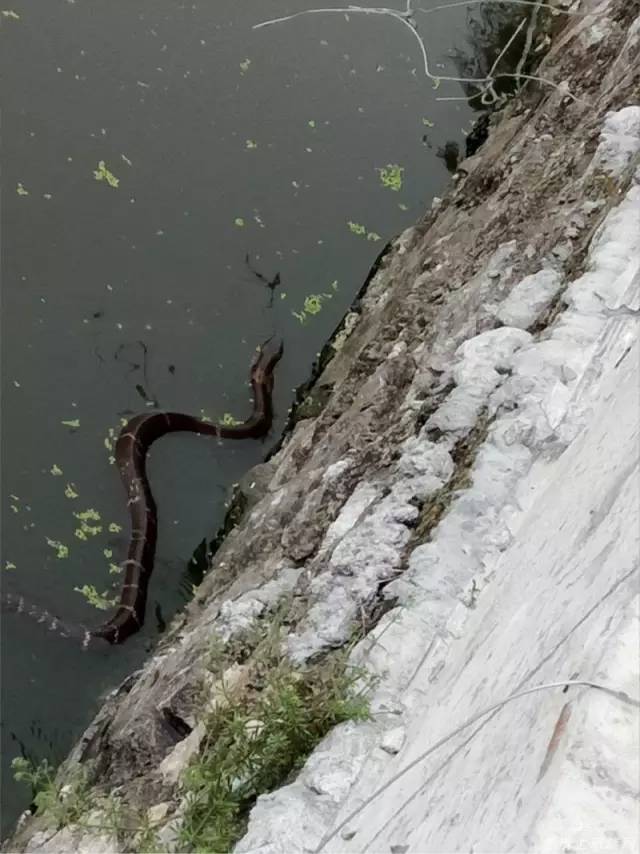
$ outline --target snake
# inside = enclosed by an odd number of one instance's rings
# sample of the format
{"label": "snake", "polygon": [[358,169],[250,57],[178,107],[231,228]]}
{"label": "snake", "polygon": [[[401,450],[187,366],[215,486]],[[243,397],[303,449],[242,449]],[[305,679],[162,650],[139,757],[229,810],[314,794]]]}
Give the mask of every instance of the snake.
{"label": "snake", "polygon": [[100,638],[113,645],[121,644],[141,629],[144,623],[148,589],[154,566],[158,527],[157,509],[146,473],[147,455],[153,443],[169,433],[187,432],[227,439],[257,439],[265,436],[271,427],[273,415],[272,399],[274,367],[283,355],[283,343],[269,353],[269,340],[259,347],[250,368],[250,382],[253,393],[252,414],[243,422],[232,424],[215,424],[210,421],[179,412],[155,411],[136,415],[123,426],[116,442],[114,456],[127,497],[131,528],[127,557],[121,565],[124,572],[119,600],[111,617],[95,628],[73,627],[38,606],[27,603],[22,595],[2,594],[2,604],[10,610],[28,614],[64,636],[81,634],[85,649],[94,638]]}

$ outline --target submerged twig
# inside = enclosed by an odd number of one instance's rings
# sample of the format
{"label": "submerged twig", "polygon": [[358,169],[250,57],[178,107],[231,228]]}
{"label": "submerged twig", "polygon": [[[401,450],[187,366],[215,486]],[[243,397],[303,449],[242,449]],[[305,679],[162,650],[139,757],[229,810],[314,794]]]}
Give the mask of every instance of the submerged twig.
{"label": "submerged twig", "polygon": [[280,273],[276,272],[273,278],[269,279],[251,265],[249,253],[246,253],[245,262],[248,268],[253,275],[269,289],[270,293],[269,304],[269,308],[273,308],[273,303],[275,290],[281,283]]}

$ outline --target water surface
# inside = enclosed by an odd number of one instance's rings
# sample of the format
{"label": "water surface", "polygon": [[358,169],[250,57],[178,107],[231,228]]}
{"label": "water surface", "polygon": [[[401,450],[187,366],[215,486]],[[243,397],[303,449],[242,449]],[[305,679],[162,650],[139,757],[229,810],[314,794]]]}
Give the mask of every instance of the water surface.
{"label": "water surface", "polygon": [[[255,346],[273,333],[285,340],[285,356],[277,370],[273,435],[265,442],[223,443],[188,435],[168,436],[154,447],[148,471],[159,508],[160,537],[146,626],[120,648],[81,649],[19,615],[5,615],[2,624],[2,831],[5,835],[30,798],[7,769],[13,755],[59,761],[94,714],[106,692],[142,662],[158,635],[154,606],[168,618],[191,592],[186,568],[196,545],[217,530],[232,483],[263,457],[281,429],[296,385],[305,379],[316,354],[345,311],[385,242],[418,218],[449,179],[438,149],[451,139],[463,145],[471,114],[464,101],[437,101],[438,96],[463,94],[457,85],[425,80],[416,43],[399,21],[374,16],[313,15],[256,31],[252,24],[310,7],[312,2],[222,0],[184,4],[162,0],[115,3],[111,0],[13,0],[1,19],[0,45],[3,92],[2,296],[2,582],[5,589],[24,595],[69,620],[93,624],[104,618],[73,588],[88,585],[114,596],[119,582],[108,567],[125,557],[128,529],[125,501],[115,468],[109,463],[109,430],[118,431],[121,419],[156,402],[162,408],[244,419],[250,411],[248,368]],[[455,9],[420,20],[434,67],[456,74],[447,52],[463,39],[465,10]],[[96,510],[102,530],[79,540],[80,513]],[[306,298],[321,295],[319,314],[305,312]],[[256,272],[268,280],[281,274],[273,298]]]}

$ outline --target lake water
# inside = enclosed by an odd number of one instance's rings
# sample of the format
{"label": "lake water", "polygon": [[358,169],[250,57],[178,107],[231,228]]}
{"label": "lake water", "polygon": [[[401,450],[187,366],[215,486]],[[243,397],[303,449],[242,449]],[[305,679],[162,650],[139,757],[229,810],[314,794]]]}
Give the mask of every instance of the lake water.
{"label": "lake water", "polygon": [[[3,80],[2,308],[2,585],[73,621],[95,624],[105,618],[73,588],[89,585],[115,596],[120,579],[108,569],[124,557],[128,534],[126,505],[116,470],[109,462],[109,437],[127,414],[146,410],[148,402],[180,411],[244,419],[249,411],[248,367],[256,345],[273,333],[285,341],[285,356],[277,368],[273,435],[265,442],[224,443],[185,434],[167,437],[153,449],[149,475],[159,508],[160,538],[145,628],[123,646],[82,649],[21,615],[2,615],[2,833],[7,834],[30,793],[11,779],[10,760],[21,752],[35,760],[60,761],[96,711],[104,694],[141,663],[158,636],[156,602],[167,620],[189,595],[188,561],[199,541],[216,533],[232,483],[264,456],[282,428],[295,386],[305,380],[316,354],[339,321],[385,242],[421,216],[449,179],[438,149],[451,140],[463,144],[473,114],[465,102],[436,99],[463,94],[458,84],[426,80],[416,38],[400,21],[383,16],[318,13],[253,31],[258,22],[314,7],[308,0],[220,0],[185,4],[168,0],[10,0],[0,19],[0,61]],[[456,8],[419,18],[433,70],[456,75],[449,52],[464,45],[466,9]],[[86,510],[100,514],[88,527],[103,529],[77,537]],[[305,299],[322,294],[318,314],[305,313]],[[266,279],[281,275],[273,298],[256,272]]]}

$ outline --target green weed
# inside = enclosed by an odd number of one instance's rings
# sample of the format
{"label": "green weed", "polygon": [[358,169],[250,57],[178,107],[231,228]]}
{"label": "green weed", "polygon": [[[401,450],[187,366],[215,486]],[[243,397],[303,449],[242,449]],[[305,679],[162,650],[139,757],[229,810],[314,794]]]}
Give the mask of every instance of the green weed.
{"label": "green weed", "polygon": [[54,769],[45,759],[37,765],[22,757],[15,757],[11,764],[15,780],[30,785],[34,803],[39,813],[47,813],[53,817],[59,827],[78,821],[88,812],[90,805],[89,789],[86,776],[82,771],[78,771],[69,782],[62,786],[56,783]]}
{"label": "green weed", "polygon": [[244,831],[249,811],[259,794],[270,791],[286,782],[303,764],[310,752],[331,729],[343,721],[364,719],[369,715],[366,691],[360,690],[362,673],[346,667],[344,656],[335,656],[331,660],[298,671],[283,658],[263,662],[252,683],[252,689],[242,698],[235,697],[217,708],[208,718],[206,735],[198,758],[185,772],[183,783],[187,804],[181,831],[181,843],[191,851],[228,852]]}

